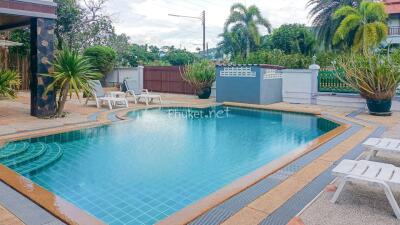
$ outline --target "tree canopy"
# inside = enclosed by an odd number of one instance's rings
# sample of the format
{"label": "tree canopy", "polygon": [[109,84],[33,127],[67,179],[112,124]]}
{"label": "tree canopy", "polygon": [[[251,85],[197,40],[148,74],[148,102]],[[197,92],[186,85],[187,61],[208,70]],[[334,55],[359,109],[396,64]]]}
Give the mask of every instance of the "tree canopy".
{"label": "tree canopy", "polygon": [[[248,56],[251,50],[252,45],[259,46],[261,42],[261,36],[259,31],[258,26],[262,26],[266,28],[270,33],[272,29],[270,22],[262,16],[260,11],[258,7],[254,5],[247,8],[242,3],[238,3],[231,6],[230,14],[228,18],[225,23],[224,30],[222,37],[226,38],[227,43],[236,42],[237,45],[242,45],[241,41],[237,40],[245,40],[245,56]],[[235,48],[235,51],[239,49],[243,49],[243,47],[242,46]],[[234,34],[228,35],[227,33],[230,32]],[[225,44],[221,44],[222,46]]]}
{"label": "tree canopy", "polygon": [[348,39],[352,40],[352,49],[355,51],[361,51],[365,52],[376,46],[386,38],[388,30],[386,23],[386,20],[388,16],[385,11],[384,4],[380,2],[370,2],[364,1],[356,8],[349,6],[343,6],[335,12],[333,18],[336,19],[343,18],[341,21],[339,26],[335,32],[333,39],[333,44],[337,44],[342,41]]}
{"label": "tree canopy", "polygon": [[299,53],[303,54],[308,55],[312,53],[314,49],[316,41],[313,34],[309,28],[305,27],[305,25],[295,24],[285,24],[280,27],[274,31],[270,37],[270,48],[275,49],[279,49],[288,54],[295,53]]}

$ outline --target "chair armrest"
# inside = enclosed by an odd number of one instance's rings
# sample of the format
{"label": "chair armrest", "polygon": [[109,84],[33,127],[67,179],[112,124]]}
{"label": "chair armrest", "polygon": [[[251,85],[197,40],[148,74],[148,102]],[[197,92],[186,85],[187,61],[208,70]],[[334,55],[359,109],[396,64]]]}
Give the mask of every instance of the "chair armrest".
{"label": "chair armrest", "polygon": [[149,93],[148,89],[144,89],[141,91],[148,95]]}

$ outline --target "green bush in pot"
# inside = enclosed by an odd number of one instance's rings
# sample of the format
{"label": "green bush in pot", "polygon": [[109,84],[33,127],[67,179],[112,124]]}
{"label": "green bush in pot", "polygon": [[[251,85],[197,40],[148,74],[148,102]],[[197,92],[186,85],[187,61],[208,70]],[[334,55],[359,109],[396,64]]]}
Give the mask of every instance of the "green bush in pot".
{"label": "green bush in pot", "polygon": [[399,53],[379,55],[381,54],[368,53],[370,54],[355,54],[348,57],[343,57],[333,64],[335,65],[337,71],[344,71],[344,73],[337,73],[336,75],[340,80],[358,91],[362,97],[366,99],[370,114],[377,115],[391,115],[391,107],[392,99],[396,94],[396,90],[400,83],[400,55]]}
{"label": "green bush in pot", "polygon": [[182,70],[180,69],[181,76],[185,81],[195,89],[196,93],[200,99],[209,99],[211,92],[211,88],[216,78],[215,71],[215,65],[207,60],[202,60],[188,65]]}

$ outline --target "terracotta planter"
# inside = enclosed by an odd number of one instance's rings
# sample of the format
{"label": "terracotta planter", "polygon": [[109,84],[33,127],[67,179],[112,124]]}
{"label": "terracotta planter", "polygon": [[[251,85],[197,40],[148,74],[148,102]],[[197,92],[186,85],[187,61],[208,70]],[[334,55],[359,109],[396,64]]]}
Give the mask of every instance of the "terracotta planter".
{"label": "terracotta planter", "polygon": [[390,116],[391,114],[392,99],[380,100],[367,99],[367,104],[369,111],[369,112],[371,115],[384,116]]}

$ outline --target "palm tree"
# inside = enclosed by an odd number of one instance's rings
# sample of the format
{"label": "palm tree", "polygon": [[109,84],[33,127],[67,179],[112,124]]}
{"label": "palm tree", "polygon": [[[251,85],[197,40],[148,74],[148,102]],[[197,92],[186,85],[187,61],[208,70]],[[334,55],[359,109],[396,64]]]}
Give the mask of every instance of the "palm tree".
{"label": "palm tree", "polygon": [[318,40],[320,40],[322,45],[323,46],[328,49],[331,49],[332,42],[332,38],[336,30],[340,23],[340,20],[336,19],[332,17],[335,11],[341,7],[346,6],[357,7],[362,0],[309,0],[306,7],[310,8],[309,17],[313,19],[312,24],[315,29],[315,32]]}
{"label": "palm tree", "polygon": [[92,91],[92,80],[97,80],[102,76],[101,73],[97,72],[89,62],[87,58],[80,55],[77,51],[64,47],[56,56],[53,64],[54,68],[54,72],[46,75],[54,78],[54,80],[48,87],[45,93],[56,88],[59,89],[59,95],[57,103],[56,117],[62,116],[64,108],[68,95],[76,94],[79,100],[79,92],[83,91],[83,92],[87,93]]}
{"label": "palm tree", "polygon": [[385,10],[384,4],[380,2],[372,2],[362,1],[358,8],[347,6],[342,7],[335,12],[333,18],[343,18],[333,37],[333,44],[336,44],[346,39],[352,34],[354,34],[352,41],[352,47],[353,51],[361,51],[365,53],[380,43],[386,38],[388,30],[386,23],[388,16]]}
{"label": "palm tree", "polygon": [[251,45],[252,40],[256,45],[260,45],[261,39],[260,34],[257,25],[263,26],[267,28],[268,32],[271,32],[271,24],[267,19],[263,18],[260,11],[257,7],[253,5],[247,8],[243,4],[237,3],[232,6],[230,11],[230,15],[226,22],[225,21],[224,33],[229,31],[230,24],[234,26],[241,24],[242,26],[245,37],[246,45],[246,56],[250,54]]}
{"label": "palm tree", "polygon": [[231,28],[231,31],[226,31],[225,29],[224,33],[223,33],[219,35],[222,39],[222,41],[218,43],[218,47],[217,47],[219,51],[225,54],[228,54],[232,56],[237,56],[244,57],[246,53],[246,43],[245,39],[244,29],[242,24],[238,24]]}

